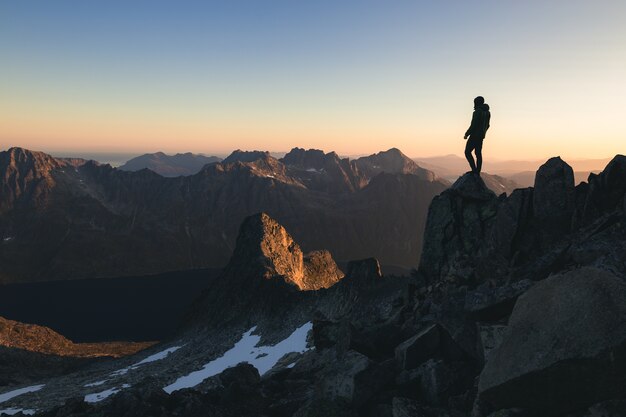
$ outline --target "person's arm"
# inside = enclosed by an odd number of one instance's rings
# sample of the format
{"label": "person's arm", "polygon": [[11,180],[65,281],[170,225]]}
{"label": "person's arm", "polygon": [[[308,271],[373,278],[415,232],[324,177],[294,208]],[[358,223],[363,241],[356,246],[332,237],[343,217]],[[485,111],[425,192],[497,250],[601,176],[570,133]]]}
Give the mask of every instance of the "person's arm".
{"label": "person's arm", "polygon": [[473,113],[471,122],[470,126],[466,132],[464,136],[464,139],[467,139],[468,137],[474,129],[477,126],[479,117],[478,112],[476,109]]}

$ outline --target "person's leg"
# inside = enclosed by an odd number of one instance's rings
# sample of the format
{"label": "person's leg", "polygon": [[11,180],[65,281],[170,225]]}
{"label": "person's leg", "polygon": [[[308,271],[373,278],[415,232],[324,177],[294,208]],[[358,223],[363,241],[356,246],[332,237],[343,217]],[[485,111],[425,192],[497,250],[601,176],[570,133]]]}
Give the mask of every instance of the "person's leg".
{"label": "person's leg", "polygon": [[476,172],[480,175],[481,170],[482,166],[482,144],[483,140],[482,139],[478,141],[477,142],[475,147],[476,161]]}
{"label": "person's leg", "polygon": [[470,166],[472,172],[476,172],[477,168],[475,164],[474,159],[472,153],[471,153],[474,148],[473,140],[471,138],[467,140],[465,150],[465,156]]}

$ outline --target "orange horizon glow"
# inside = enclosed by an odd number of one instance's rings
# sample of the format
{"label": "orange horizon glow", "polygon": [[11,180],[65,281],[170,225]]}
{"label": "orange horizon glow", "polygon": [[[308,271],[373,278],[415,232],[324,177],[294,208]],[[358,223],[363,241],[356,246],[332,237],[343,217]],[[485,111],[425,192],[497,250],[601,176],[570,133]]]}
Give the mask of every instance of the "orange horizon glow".
{"label": "orange horizon glow", "polygon": [[[0,53],[4,61],[0,81],[0,150],[15,146],[50,152],[70,152],[181,153],[227,154],[235,149],[285,152],[295,147],[320,149],[344,155],[369,154],[396,147],[412,158],[463,153],[463,135],[470,121],[474,96],[483,95],[491,106],[492,124],[483,147],[485,159],[514,160],[539,160],[558,155],[566,159],[605,158],[624,153],[626,98],[626,27],[620,17],[626,15],[626,3],[597,6],[578,0],[567,2],[567,7],[550,2],[456,2],[452,5],[408,2],[391,7],[372,4],[355,13],[356,4],[321,2],[262,7],[252,1],[245,7],[199,3],[185,8],[161,4],[149,6],[115,1],[77,8],[74,2],[39,3],[36,8],[11,0],[0,4]],[[467,18],[479,14],[481,25]]]}

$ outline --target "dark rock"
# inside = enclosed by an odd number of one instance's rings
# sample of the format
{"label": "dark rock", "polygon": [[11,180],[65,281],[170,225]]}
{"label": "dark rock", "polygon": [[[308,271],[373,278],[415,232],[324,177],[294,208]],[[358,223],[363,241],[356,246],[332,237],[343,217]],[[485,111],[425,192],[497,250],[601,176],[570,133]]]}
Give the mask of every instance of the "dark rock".
{"label": "dark rock", "polygon": [[493,351],[480,377],[479,388],[479,403],[488,410],[519,407],[546,416],[558,415],[606,399],[626,395],[626,388],[622,382],[626,369],[626,283],[612,274],[595,268],[586,267],[549,278],[537,284],[518,299],[510,319],[508,332],[500,346]]}
{"label": "dark rock", "polygon": [[439,408],[435,408],[422,405],[416,401],[408,398],[400,397],[394,397],[392,401],[392,416],[395,417],[463,417],[465,414],[451,410],[447,410]]}
{"label": "dark rock", "polygon": [[571,230],[572,221],[575,205],[574,175],[572,168],[559,157],[555,157],[550,159],[540,167],[536,174],[533,196],[533,215],[542,248],[547,248],[551,243],[560,238]]}
{"label": "dark rock", "polygon": [[319,382],[317,390],[321,398],[332,400],[341,399],[350,404],[358,397],[358,377],[368,370],[374,364],[367,357],[357,352],[349,351],[332,367],[330,367],[323,373],[324,377]]}
{"label": "dark rock", "polygon": [[624,197],[626,190],[626,156],[622,155],[616,155],[599,175],[591,174],[588,183],[588,190],[583,212],[583,223],[588,224],[590,223],[602,214],[610,212],[616,209],[623,209]]}
{"label": "dark rock", "polygon": [[395,397],[392,401],[392,417],[415,417],[420,415],[421,411],[421,407],[416,401],[407,398],[399,397]]}
{"label": "dark rock", "polygon": [[527,415],[523,410],[517,409],[503,409],[492,413],[487,417],[526,417]]}
{"label": "dark rock", "polygon": [[357,415],[346,402],[340,399],[328,400],[330,399],[318,399],[307,404],[294,413],[292,417],[356,417]]}
{"label": "dark rock", "polygon": [[346,277],[357,277],[362,280],[373,279],[377,279],[382,277],[380,265],[377,259],[373,258],[366,258],[368,259],[350,261],[347,266],[347,270]]}
{"label": "dark rock", "polygon": [[480,328],[481,343],[483,348],[483,356],[486,363],[489,359],[490,353],[501,344],[504,338],[506,332],[507,326],[503,325],[499,325],[481,325]]}
{"label": "dark rock", "polygon": [[223,372],[219,374],[219,378],[225,388],[235,384],[242,386],[253,386],[260,383],[260,376],[258,371],[254,366],[247,363],[241,363],[233,367],[225,369]]}
{"label": "dark rock", "polygon": [[401,369],[411,369],[416,367],[436,354],[440,345],[440,327],[436,324],[432,324],[414,336],[397,346],[395,350],[395,357]]}
{"label": "dark rock", "polygon": [[419,400],[430,405],[445,405],[447,398],[454,394],[458,385],[460,375],[456,373],[454,369],[449,366],[442,360],[429,359],[429,360],[420,365],[415,375],[419,381],[418,390]]}
{"label": "dark rock", "polygon": [[475,290],[467,293],[465,299],[465,310],[478,320],[483,321],[496,321],[510,314],[518,297],[529,289],[534,283],[529,280],[523,280],[510,284],[494,288],[490,288],[486,283],[480,286]]}
{"label": "dark rock", "polygon": [[510,259],[519,251],[526,253],[530,252],[533,243],[529,228],[531,223],[532,215],[533,188],[515,189],[508,198],[500,205],[494,227],[494,247],[495,251],[505,258]]}
{"label": "dark rock", "polygon": [[626,415],[626,399],[615,399],[602,402],[594,405],[589,408],[587,412],[580,417],[622,417]]}
{"label": "dark rock", "polygon": [[339,352],[346,352],[350,346],[352,329],[347,321],[313,320],[313,330],[312,328],[314,344],[317,349],[335,348]]}
{"label": "dark rock", "polygon": [[465,174],[454,183],[452,187],[433,199],[429,211],[424,236],[424,245],[420,262],[419,271],[431,281],[437,281],[445,279],[458,280],[463,282],[474,278],[476,263],[481,253],[485,251],[484,244],[489,235],[491,227],[495,220],[498,209],[498,199],[494,193],[487,188],[482,180],[478,176],[471,174]]}

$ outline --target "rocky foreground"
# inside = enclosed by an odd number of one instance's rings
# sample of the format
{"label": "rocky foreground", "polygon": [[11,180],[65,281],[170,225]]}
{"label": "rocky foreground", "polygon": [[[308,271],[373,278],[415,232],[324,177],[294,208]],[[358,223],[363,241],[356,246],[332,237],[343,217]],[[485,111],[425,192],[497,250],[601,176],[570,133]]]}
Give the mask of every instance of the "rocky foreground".
{"label": "rocky foreground", "polygon": [[[233,416],[450,416],[516,416],[581,417],[626,415],[626,156],[616,156],[602,173],[575,187],[572,169],[559,158],[550,159],[538,170],[534,187],[514,191],[509,197],[494,195],[479,178],[468,173],[434,199],[429,210],[421,265],[410,278],[382,277],[375,259],[352,262],[342,279],[331,258],[323,255],[306,267],[306,257],[286,231],[267,215],[255,215],[242,224],[233,257],[216,285],[198,299],[179,338],[170,343],[184,346],[142,371],[140,363],[113,382],[117,393],[96,402],[86,402],[85,392],[53,390],[54,380],[39,392],[14,398],[7,406],[41,411],[44,416],[160,416],[183,415]],[[241,330],[250,329],[241,340],[259,333],[258,346],[279,346],[294,329],[305,329],[311,328],[306,344],[267,365],[262,358],[274,354],[270,347],[243,363],[190,383],[180,374],[202,371],[202,361],[213,359],[236,346]],[[63,382],[87,380],[85,372]],[[99,375],[93,367],[84,371],[94,378]],[[106,372],[123,365],[119,362],[108,367]],[[311,286],[316,273],[321,281]]]}

